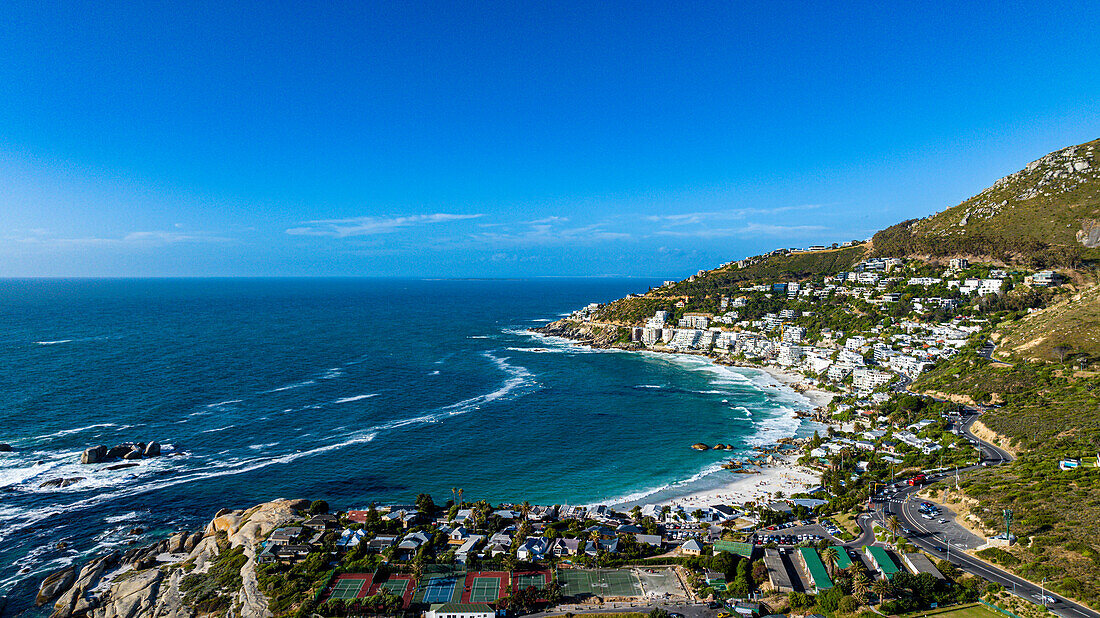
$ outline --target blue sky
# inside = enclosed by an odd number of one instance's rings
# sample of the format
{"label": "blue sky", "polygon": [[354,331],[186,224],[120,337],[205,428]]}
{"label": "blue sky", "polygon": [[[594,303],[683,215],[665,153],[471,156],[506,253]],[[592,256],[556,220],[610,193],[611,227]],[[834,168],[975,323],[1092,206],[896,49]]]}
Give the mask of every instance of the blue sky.
{"label": "blue sky", "polygon": [[203,3],[157,7],[125,3],[7,3],[0,6],[5,34],[0,39],[0,276],[493,276],[626,275],[676,277],[766,249],[864,238],[884,226],[952,206],[1048,151],[1100,137],[1099,7],[1095,5],[958,3],[930,10],[884,3],[731,3],[699,4],[407,3]]}

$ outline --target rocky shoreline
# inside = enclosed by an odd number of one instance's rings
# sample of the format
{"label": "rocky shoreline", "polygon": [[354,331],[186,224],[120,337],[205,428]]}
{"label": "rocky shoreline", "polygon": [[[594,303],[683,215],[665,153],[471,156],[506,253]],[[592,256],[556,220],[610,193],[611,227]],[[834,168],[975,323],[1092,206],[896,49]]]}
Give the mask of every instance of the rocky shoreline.
{"label": "rocky shoreline", "polygon": [[266,599],[259,589],[255,571],[257,547],[261,541],[277,528],[302,517],[310,501],[280,499],[243,510],[222,509],[201,531],[180,531],[163,540],[122,553],[114,552],[97,556],[80,566],[72,565],[52,573],[42,581],[36,597],[36,606],[53,605],[52,618],[129,618],[139,616],[152,616],[174,618],[193,618],[200,613],[188,605],[180,585],[186,575],[206,573],[222,552],[241,547],[247,560],[240,570],[241,584],[239,590],[225,591],[233,597],[228,615],[240,618],[263,618],[271,615]]}
{"label": "rocky shoreline", "polygon": [[563,319],[529,330],[534,333],[573,341],[575,345],[580,345],[598,349],[617,349],[625,351],[645,351],[668,354],[684,354],[703,357],[718,365],[756,369],[766,372],[779,382],[809,399],[815,408],[812,412],[800,411],[795,413],[800,417],[822,422],[828,419],[823,410],[835,395],[798,381],[803,377],[774,367],[731,358],[725,355],[718,355],[701,352],[681,352],[669,350],[648,348],[636,342],[620,343],[618,330],[619,326],[582,324],[572,320]]}

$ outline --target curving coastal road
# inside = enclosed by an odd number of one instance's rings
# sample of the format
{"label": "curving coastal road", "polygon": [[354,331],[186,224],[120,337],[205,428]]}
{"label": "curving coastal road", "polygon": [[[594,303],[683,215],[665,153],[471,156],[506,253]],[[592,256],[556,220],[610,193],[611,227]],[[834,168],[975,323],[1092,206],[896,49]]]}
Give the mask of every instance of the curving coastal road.
{"label": "curving coastal road", "polygon": [[[952,547],[959,544],[959,537],[948,537],[948,531],[923,518],[918,511],[919,502],[911,499],[922,487],[903,485],[891,497],[891,502],[901,505],[895,514],[902,526],[912,531],[907,537],[911,543],[933,555],[939,555],[964,571],[997,583],[1024,599],[1036,603],[1041,603],[1041,594],[1055,600],[1045,605],[1051,612],[1066,618],[1100,618],[1100,613],[1046,590],[1041,591],[1041,587],[959,551],[949,551]],[[970,430],[971,426],[978,418],[979,411],[968,407],[966,420],[959,426],[963,435],[977,445],[981,454],[981,461],[976,465],[960,469],[960,473],[986,466],[997,465],[1013,461],[1013,456],[1006,451],[975,436]],[[859,539],[848,544],[859,546],[874,541],[872,529],[873,516],[863,516],[859,521],[862,532]],[[928,482],[947,480],[955,475],[954,471],[927,473]]]}

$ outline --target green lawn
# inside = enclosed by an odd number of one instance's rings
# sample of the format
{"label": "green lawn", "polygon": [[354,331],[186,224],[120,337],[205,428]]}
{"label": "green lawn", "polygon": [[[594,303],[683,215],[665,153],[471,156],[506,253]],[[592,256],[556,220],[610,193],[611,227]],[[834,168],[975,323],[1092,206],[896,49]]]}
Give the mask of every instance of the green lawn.
{"label": "green lawn", "polygon": [[931,610],[906,614],[904,616],[910,618],[915,618],[927,616],[938,618],[1006,618],[1006,617],[979,604],[948,608],[940,610]]}

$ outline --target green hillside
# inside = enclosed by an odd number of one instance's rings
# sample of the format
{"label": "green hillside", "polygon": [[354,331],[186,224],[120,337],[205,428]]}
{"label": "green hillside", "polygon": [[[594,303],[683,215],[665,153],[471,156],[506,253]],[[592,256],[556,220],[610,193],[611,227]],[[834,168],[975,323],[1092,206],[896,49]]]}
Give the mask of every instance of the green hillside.
{"label": "green hillside", "polygon": [[[757,281],[799,281],[848,270],[864,258],[867,251],[866,245],[819,251],[779,254],[746,259],[740,265],[733,263],[708,271],[703,271],[685,280],[653,290],[643,296],[625,297],[602,307],[597,317],[602,321],[626,325],[641,323],[657,310],[666,310],[675,315],[688,311],[716,312],[720,296],[735,296],[740,286]],[[679,310],[674,305],[679,300],[685,300],[686,306]]]}
{"label": "green hillside", "polygon": [[697,275],[667,288],[667,293],[673,295],[702,295],[718,293],[729,294],[743,283],[756,280],[797,281],[848,270],[863,259],[866,252],[865,244],[830,250],[772,255],[740,267],[735,263]]}
{"label": "green hillside", "polygon": [[974,256],[1035,267],[1076,266],[1084,259],[1100,259],[1100,157],[1100,139],[1051,153],[1031,163],[1024,169],[999,180],[986,190],[958,205],[924,219],[905,221],[879,232],[873,237],[874,254],[878,256],[927,256],[933,258],[953,256]]}

